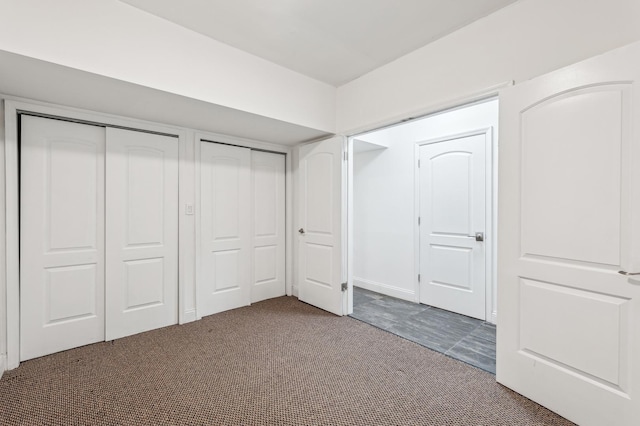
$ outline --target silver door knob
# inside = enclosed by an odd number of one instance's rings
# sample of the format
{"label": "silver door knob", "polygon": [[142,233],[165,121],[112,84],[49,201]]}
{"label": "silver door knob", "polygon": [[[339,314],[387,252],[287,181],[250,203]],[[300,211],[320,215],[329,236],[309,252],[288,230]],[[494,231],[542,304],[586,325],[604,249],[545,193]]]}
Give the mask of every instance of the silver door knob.
{"label": "silver door knob", "polygon": [[482,232],[476,232],[475,235],[471,235],[467,236],[470,238],[474,238],[474,239],[479,242],[483,242],[484,240],[484,233]]}
{"label": "silver door knob", "polygon": [[303,228],[301,228],[297,231],[301,234],[305,234],[305,232]]}
{"label": "silver door knob", "polygon": [[627,276],[631,276],[640,275],[640,272],[630,272],[624,271],[620,270],[622,271],[618,271],[619,274]]}

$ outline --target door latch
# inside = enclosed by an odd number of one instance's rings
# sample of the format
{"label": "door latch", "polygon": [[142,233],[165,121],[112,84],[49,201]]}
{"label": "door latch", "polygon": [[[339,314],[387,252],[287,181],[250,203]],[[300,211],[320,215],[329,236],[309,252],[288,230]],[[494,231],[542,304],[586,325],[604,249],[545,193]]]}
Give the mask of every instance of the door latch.
{"label": "door latch", "polygon": [[341,291],[347,291],[348,287],[348,283],[347,282],[343,282],[341,285]]}
{"label": "door latch", "polygon": [[476,232],[475,235],[470,235],[467,237],[472,238],[476,239],[474,240],[480,242],[484,241],[484,233],[482,232]]}

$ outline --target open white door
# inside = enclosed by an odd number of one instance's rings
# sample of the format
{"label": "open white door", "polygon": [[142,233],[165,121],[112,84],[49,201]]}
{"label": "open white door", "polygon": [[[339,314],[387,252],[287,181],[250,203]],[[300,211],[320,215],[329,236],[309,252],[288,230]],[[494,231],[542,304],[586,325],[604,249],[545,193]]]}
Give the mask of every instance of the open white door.
{"label": "open white door", "polygon": [[581,425],[637,425],[640,413],[640,277],[617,272],[640,273],[640,44],[636,43],[519,85],[504,92],[500,103],[501,117],[499,233],[497,381]]}
{"label": "open white door", "polygon": [[342,289],[342,282],[346,278],[343,274],[343,237],[347,235],[342,227],[347,225],[343,218],[346,211],[344,183],[344,153],[345,142],[343,137],[335,137],[330,139],[302,146],[299,155],[300,209],[298,237],[299,241],[299,299],[305,302],[338,315],[346,314],[345,293]]}

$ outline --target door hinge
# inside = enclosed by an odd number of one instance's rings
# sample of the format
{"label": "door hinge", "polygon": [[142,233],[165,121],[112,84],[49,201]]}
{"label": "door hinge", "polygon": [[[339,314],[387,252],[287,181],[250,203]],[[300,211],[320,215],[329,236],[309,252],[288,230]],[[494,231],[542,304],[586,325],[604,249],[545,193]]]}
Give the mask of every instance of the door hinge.
{"label": "door hinge", "polygon": [[344,154],[344,161],[348,161],[348,152],[345,151]]}
{"label": "door hinge", "polygon": [[343,282],[341,285],[341,291],[347,291],[348,287],[348,283],[347,282]]}
{"label": "door hinge", "polygon": [[421,219],[419,216],[418,218],[418,223],[419,227],[421,223]]}
{"label": "door hinge", "polygon": [[418,160],[418,168],[420,168],[420,160]]}
{"label": "door hinge", "polygon": [[421,276],[422,275],[418,274],[418,282],[422,281],[421,280]]}

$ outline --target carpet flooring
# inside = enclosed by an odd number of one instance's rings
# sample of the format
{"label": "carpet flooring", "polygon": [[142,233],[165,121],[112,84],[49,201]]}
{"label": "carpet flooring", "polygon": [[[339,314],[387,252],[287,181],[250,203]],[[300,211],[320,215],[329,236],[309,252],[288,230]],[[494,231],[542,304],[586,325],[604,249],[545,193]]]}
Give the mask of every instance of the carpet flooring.
{"label": "carpet flooring", "polygon": [[333,316],[290,297],[283,297],[211,316],[186,325],[169,327],[109,342],[95,344],[24,362],[19,368],[6,372],[0,381],[0,424],[5,425],[466,425],[572,425],[568,421],[496,383],[493,375],[351,318]]}

